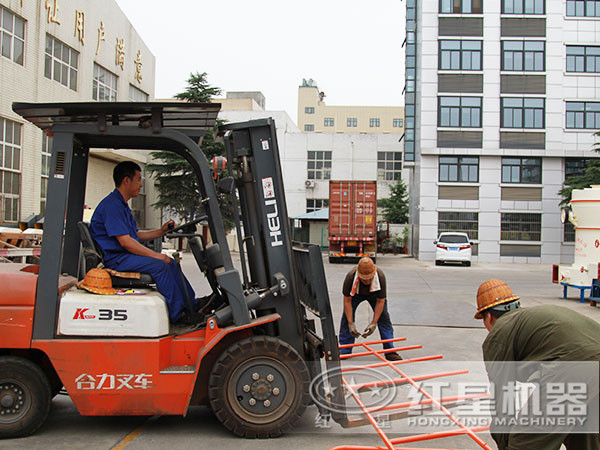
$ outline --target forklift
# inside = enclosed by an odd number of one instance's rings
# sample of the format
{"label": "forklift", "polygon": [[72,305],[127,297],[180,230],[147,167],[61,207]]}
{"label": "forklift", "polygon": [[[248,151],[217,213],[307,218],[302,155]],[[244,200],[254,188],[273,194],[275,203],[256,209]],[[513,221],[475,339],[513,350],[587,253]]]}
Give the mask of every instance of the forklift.
{"label": "forklift", "polygon": [[[292,242],[274,122],[271,118],[218,127],[225,144],[227,173],[216,179],[199,145],[204,135],[214,130],[220,105],[197,103],[108,103],[12,104],[15,112],[53,137],[44,232],[39,264],[0,264],[0,439],[32,435],[46,421],[53,397],[65,389],[80,414],[90,416],[153,415],[186,415],[192,405],[208,405],[222,424],[234,434],[248,438],[276,437],[291,429],[311,403],[316,403],[320,413],[347,427],[349,419],[339,406],[344,403],[337,338],[334,329],[320,247]],[[212,292],[200,314],[188,303],[191,322],[183,326],[169,323],[166,304],[147,273],[134,280],[111,274],[113,287],[134,287],[144,295],[97,295],[77,288],[87,272],[102,263],[102,255],[83,220],[86,179],[91,148],[175,152],[189,162],[198,179],[203,214],[169,232],[168,238],[187,238],[194,258]],[[219,196],[229,196],[233,205],[241,269],[234,267],[218,201]],[[210,243],[196,229],[198,222],[208,223]]]}

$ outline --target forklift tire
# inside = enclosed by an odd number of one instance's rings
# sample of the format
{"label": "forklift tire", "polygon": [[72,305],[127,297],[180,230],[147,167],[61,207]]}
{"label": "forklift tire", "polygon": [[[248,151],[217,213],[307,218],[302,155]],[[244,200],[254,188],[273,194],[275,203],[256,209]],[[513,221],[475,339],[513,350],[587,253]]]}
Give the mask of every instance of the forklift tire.
{"label": "forklift tire", "polygon": [[236,435],[247,438],[268,438],[280,436],[291,429],[301,417],[310,402],[309,389],[310,377],[305,363],[298,353],[288,344],[276,338],[267,336],[254,336],[232,344],[219,358],[212,369],[209,380],[208,394],[212,410],[223,425]]}
{"label": "forklift tire", "polygon": [[51,389],[50,384],[45,374],[35,363],[22,358],[5,356],[0,358],[0,438],[12,438],[28,436],[35,432],[45,421],[49,413],[51,402]]}

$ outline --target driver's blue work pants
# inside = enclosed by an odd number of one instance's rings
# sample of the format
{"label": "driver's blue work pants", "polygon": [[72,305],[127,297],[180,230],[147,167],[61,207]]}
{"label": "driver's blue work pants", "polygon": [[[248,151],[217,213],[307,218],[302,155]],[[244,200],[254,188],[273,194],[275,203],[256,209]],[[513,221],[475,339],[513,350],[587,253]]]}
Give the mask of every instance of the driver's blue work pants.
{"label": "driver's blue work pants", "polygon": [[[123,272],[137,272],[146,273],[152,276],[157,286],[159,292],[165,297],[167,304],[171,322],[177,321],[186,307],[186,300],[184,288],[178,266],[172,258],[170,264],[155,258],[130,254],[128,254],[120,257],[118,262],[114,262],[108,265],[112,269]],[[195,300],[195,293],[188,280],[184,275],[185,285],[193,303]]]}

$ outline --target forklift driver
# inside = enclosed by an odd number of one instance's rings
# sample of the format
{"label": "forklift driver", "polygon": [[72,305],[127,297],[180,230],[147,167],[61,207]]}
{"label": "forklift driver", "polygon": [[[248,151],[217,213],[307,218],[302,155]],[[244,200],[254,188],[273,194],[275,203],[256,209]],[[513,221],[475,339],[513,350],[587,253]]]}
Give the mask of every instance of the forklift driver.
{"label": "forklift driver", "polygon": [[100,202],[91,219],[90,232],[103,253],[105,266],[121,272],[142,272],[152,276],[160,293],[165,297],[171,322],[176,322],[183,317],[186,303],[184,289],[188,289],[191,300],[195,298],[194,290],[186,278],[184,288],[178,265],[166,255],[155,252],[141,244],[140,241],[148,241],[165,235],[173,221],[166,222],[160,229],[139,231],[127,202],[138,195],[142,186],[141,169],[136,163],[129,161],[122,161],[114,167],[113,176],[116,188]]}

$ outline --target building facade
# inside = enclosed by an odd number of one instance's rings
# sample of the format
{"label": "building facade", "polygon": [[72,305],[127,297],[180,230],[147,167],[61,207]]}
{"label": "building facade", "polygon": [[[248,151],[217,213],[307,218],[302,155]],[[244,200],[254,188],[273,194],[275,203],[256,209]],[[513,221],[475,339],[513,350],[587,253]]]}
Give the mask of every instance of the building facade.
{"label": "building facade", "polygon": [[[35,126],[28,123],[12,111],[12,102],[81,102],[104,101],[148,101],[154,98],[155,58],[114,0],[97,1],[87,0],[0,0],[0,178],[0,224],[11,225],[32,215],[44,214],[47,183],[49,172],[51,139]],[[86,193],[86,205],[93,209],[103,197],[114,188],[112,169],[119,160],[132,159],[144,166],[148,157],[135,152],[108,150],[91,150]],[[133,201],[132,208],[140,226],[154,225],[158,220],[145,198],[154,196],[152,183],[148,183],[142,195]]]}
{"label": "building facade", "polygon": [[[401,135],[394,133],[302,132],[285,111],[266,111],[256,107],[257,102],[253,102],[253,110],[240,111],[237,106],[242,99],[235,95],[235,103],[215,99],[216,103],[222,101],[222,109],[218,117],[229,122],[241,122],[255,119],[271,117],[275,120],[289,216],[295,217],[308,212],[328,208],[329,180],[378,180],[378,198],[389,197],[389,186],[406,177],[407,173],[402,167],[403,147]],[[395,108],[397,116],[402,117],[402,108]],[[227,97],[232,98],[232,93],[228,93]],[[318,91],[314,86],[311,90]]]}
{"label": "building facade", "polygon": [[440,231],[466,231],[474,242],[475,260],[494,262],[549,263],[568,262],[573,258],[573,229],[560,222],[559,193],[566,175],[579,173],[587,160],[598,156],[593,150],[594,134],[600,126],[600,3],[574,0],[505,0],[498,2],[479,0],[407,0],[406,75],[406,145],[405,162],[411,173],[411,218],[414,223],[414,252],[420,259],[433,260],[435,253],[434,241]]}
{"label": "building facade", "polygon": [[319,89],[314,80],[304,80],[298,91],[298,127],[303,131],[308,133],[383,134],[404,134],[404,107],[366,106],[330,106],[325,104],[324,100],[325,94]]}

